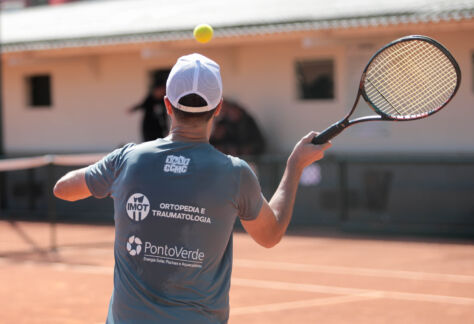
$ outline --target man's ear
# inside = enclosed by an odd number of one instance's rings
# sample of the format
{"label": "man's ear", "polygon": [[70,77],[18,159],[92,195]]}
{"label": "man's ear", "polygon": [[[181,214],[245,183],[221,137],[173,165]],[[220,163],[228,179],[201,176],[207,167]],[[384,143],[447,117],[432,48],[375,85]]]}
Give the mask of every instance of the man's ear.
{"label": "man's ear", "polygon": [[223,104],[223,99],[221,99],[221,100],[217,107],[215,112],[214,113],[214,117],[217,117],[221,112]]}
{"label": "man's ear", "polygon": [[173,115],[172,105],[171,104],[168,98],[166,97],[168,96],[164,96],[164,101],[167,112],[167,113],[169,116]]}

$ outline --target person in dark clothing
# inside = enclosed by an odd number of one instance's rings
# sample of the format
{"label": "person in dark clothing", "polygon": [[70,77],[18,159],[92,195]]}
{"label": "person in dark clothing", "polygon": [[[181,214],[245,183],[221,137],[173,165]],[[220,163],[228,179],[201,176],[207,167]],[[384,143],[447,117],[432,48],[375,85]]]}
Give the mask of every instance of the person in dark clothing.
{"label": "person in dark clothing", "polygon": [[238,156],[259,155],[263,153],[265,149],[265,140],[255,120],[245,110],[245,109],[235,102],[228,100],[224,100],[221,114],[215,125],[210,141],[217,149],[226,154]]}
{"label": "person in dark clothing", "polygon": [[143,102],[131,108],[129,112],[135,112],[139,110],[144,110],[144,116],[142,122],[142,137],[145,142],[165,137],[168,132],[168,118],[163,100],[166,90],[166,83],[161,81],[155,82],[154,85],[149,93]]}

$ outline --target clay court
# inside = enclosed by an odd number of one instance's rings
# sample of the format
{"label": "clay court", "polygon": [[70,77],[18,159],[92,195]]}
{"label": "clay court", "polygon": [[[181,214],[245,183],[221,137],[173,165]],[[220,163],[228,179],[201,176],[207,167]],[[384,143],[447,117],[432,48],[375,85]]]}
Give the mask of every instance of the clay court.
{"label": "clay court", "polygon": [[[386,238],[323,232],[307,229],[291,233],[275,248],[268,250],[260,247],[245,233],[236,233],[234,237],[234,267],[232,280],[230,324],[250,323],[463,323],[474,322],[474,246],[471,241],[432,239]],[[54,253],[49,252],[50,230],[48,224],[0,221],[0,274],[2,281],[0,288],[0,301],[2,305],[0,323],[103,323],[112,289],[113,269],[113,226],[58,225],[56,229],[58,250]]]}

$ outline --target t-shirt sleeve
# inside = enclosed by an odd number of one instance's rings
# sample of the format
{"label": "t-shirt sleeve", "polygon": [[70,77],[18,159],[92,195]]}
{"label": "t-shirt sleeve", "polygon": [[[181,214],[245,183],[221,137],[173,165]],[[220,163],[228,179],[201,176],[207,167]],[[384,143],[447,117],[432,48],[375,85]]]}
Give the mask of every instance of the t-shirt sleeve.
{"label": "t-shirt sleeve", "polygon": [[241,169],[240,178],[240,182],[239,195],[237,200],[239,213],[239,218],[243,220],[252,220],[256,219],[259,213],[263,203],[263,197],[261,192],[261,188],[258,180],[254,172],[246,162],[243,162]]}
{"label": "t-shirt sleeve", "polygon": [[136,144],[131,143],[126,145],[123,147],[115,150],[94,164],[91,165],[86,168],[85,177],[86,183],[92,195],[96,198],[105,198],[111,194],[112,186],[119,173],[123,159],[126,150]]}

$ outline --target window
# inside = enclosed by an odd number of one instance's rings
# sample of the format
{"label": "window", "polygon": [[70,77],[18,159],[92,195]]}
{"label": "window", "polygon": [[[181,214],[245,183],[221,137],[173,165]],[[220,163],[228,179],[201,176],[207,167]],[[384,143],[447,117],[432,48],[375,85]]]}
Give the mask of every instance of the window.
{"label": "window", "polygon": [[52,106],[51,93],[51,75],[34,75],[27,77],[27,84],[28,102],[30,107],[35,108],[43,108]]}
{"label": "window", "polygon": [[334,99],[334,65],[333,60],[309,60],[307,61],[296,61],[295,68],[296,76],[298,84],[299,98],[304,100],[321,99]]}

